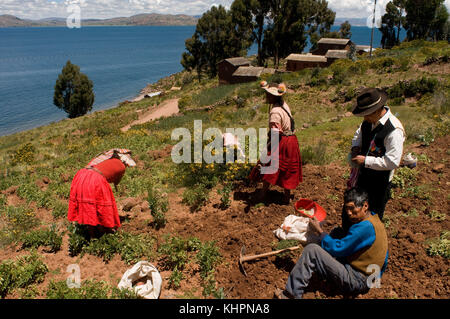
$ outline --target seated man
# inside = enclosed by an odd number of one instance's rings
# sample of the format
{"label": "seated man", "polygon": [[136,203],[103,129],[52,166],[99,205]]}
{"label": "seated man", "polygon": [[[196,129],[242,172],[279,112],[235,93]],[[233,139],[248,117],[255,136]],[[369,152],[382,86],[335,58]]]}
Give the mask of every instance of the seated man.
{"label": "seated man", "polygon": [[277,297],[283,299],[292,298],[301,299],[308,285],[313,274],[316,273],[328,283],[334,285],[340,293],[354,295],[367,293],[371,285],[370,276],[377,267],[382,275],[387,265],[388,253],[388,240],[384,226],[379,219],[378,215],[368,210],[368,196],[366,192],[356,189],[346,191],[344,198],[344,209],[349,218],[351,225],[347,234],[340,239],[336,239],[324,232],[316,219],[311,220],[310,226],[321,235],[321,245],[311,244],[307,245],[297,263],[290,274],[284,291],[278,289],[275,293]]}

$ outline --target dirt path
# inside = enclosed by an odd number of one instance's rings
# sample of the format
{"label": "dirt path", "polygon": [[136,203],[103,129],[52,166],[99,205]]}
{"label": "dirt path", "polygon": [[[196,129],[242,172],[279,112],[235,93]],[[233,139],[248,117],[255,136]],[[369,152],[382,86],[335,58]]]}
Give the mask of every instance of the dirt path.
{"label": "dirt path", "polygon": [[175,114],[179,113],[178,103],[179,99],[171,99],[164,102],[155,108],[144,114],[137,120],[122,128],[121,129],[122,133],[128,131],[133,125],[137,125],[146,123],[150,121],[158,119],[162,117],[168,117]]}

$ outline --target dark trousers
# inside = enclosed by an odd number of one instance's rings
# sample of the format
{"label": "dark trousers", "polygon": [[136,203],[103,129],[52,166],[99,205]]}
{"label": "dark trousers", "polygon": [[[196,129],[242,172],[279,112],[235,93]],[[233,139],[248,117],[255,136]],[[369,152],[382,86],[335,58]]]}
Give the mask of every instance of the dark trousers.
{"label": "dark trousers", "polygon": [[295,298],[302,298],[305,290],[308,285],[313,273],[317,273],[322,279],[326,280],[328,284],[332,285],[336,288],[343,294],[355,295],[365,293],[369,291],[367,280],[368,276],[354,269],[348,264],[344,264],[338,261],[320,246],[316,244],[308,244],[304,249],[301,256],[290,274],[286,285],[285,290]]}

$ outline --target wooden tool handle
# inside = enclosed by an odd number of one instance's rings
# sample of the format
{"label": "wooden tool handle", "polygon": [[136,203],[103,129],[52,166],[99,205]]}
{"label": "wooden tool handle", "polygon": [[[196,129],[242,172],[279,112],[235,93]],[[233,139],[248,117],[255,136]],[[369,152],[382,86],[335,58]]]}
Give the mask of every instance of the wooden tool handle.
{"label": "wooden tool handle", "polygon": [[291,247],[275,251],[267,253],[257,255],[249,256],[243,256],[241,259],[242,262],[244,262],[257,259],[260,258],[267,257],[279,254],[280,253],[288,251],[292,251],[297,250],[303,247],[304,246],[293,246],[295,247]]}

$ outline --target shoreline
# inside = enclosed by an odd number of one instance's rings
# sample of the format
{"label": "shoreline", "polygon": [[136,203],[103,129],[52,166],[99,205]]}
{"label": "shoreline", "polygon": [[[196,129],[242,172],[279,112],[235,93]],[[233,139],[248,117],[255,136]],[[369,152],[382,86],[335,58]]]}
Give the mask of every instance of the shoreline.
{"label": "shoreline", "polygon": [[[137,95],[132,95],[128,98],[122,98],[114,104],[101,107],[102,108],[88,113],[83,116],[95,114],[97,112],[101,112],[119,107],[122,103],[127,102],[134,103],[139,102],[145,99],[147,95],[152,94],[151,92],[146,92],[146,89],[153,85],[157,84],[160,81],[173,75],[174,74],[170,74],[160,78],[156,82],[152,83],[148,83],[145,87],[141,89]],[[68,119],[68,117],[58,120],[52,121],[46,124],[40,125],[30,128],[25,129],[12,133],[8,133],[4,135],[0,135],[0,139],[10,137],[16,134],[24,133],[50,125],[54,123],[57,123]],[[162,92],[155,92],[157,93],[163,93]]]}

